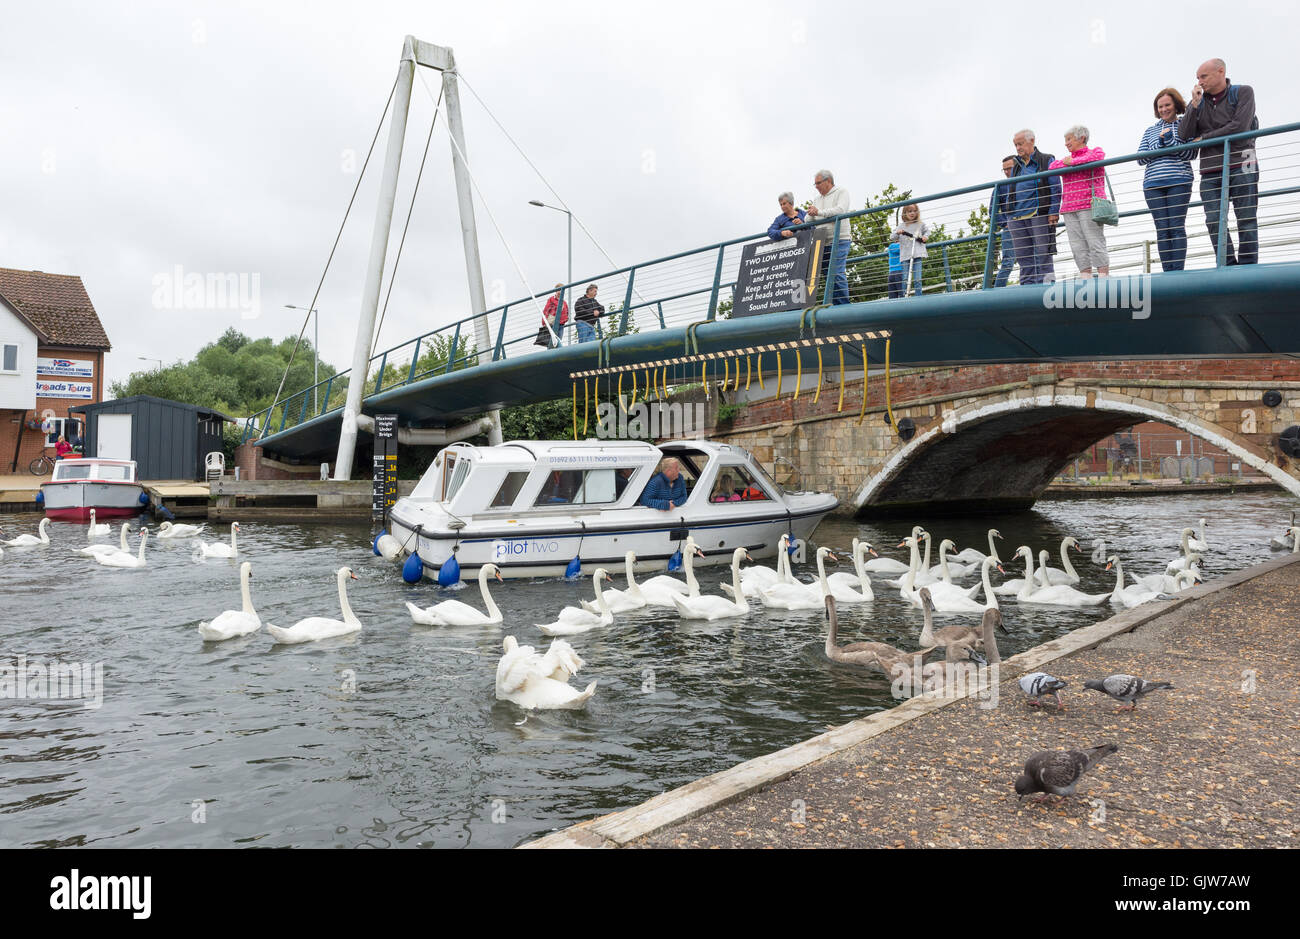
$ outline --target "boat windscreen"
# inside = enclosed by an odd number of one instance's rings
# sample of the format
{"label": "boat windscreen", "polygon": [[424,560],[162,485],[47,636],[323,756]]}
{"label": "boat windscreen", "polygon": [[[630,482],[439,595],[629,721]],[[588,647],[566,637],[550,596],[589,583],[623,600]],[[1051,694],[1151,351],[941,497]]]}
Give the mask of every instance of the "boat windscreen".
{"label": "boat windscreen", "polygon": [[79,463],[57,463],[55,469],[54,480],[66,480],[85,479],[90,477],[90,472],[91,464]]}
{"label": "boat windscreen", "polygon": [[129,466],[118,464],[97,464],[96,478],[105,480],[120,481],[131,481],[131,470]]}

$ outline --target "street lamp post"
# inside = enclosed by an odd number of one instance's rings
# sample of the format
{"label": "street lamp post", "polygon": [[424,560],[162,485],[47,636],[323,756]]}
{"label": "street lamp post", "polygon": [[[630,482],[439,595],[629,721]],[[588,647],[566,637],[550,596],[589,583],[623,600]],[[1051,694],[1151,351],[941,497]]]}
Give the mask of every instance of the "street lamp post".
{"label": "street lamp post", "polygon": [[572,270],[572,226],[573,216],[570,210],[549,205],[538,200],[530,200],[529,204],[534,206],[548,208],[565,213],[568,217],[568,275],[566,283],[572,285],[573,281]]}
{"label": "street lamp post", "polygon": [[[313,378],[314,382],[313,393],[313,408],[316,413],[320,413],[318,396],[319,392],[319,311],[313,307],[309,312],[314,314],[314,367]],[[285,308],[294,310],[307,311],[305,308],[285,304]]]}
{"label": "street lamp post", "polygon": [[161,371],[162,361],[163,360],[155,358],[142,356],[137,356],[138,359],[146,361],[152,361],[158,363],[158,371]]}

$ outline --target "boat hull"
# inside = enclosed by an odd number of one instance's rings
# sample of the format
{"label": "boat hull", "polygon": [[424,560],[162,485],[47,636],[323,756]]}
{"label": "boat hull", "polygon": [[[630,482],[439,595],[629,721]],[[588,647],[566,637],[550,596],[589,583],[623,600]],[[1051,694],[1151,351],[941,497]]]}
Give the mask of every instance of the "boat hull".
{"label": "boat hull", "polygon": [[433,578],[454,552],[463,578],[472,577],[486,563],[495,563],[504,578],[562,577],[574,556],[581,558],[583,575],[589,575],[598,567],[622,571],[628,549],[636,554],[635,571],[641,573],[664,571],[671,556],[682,548],[688,534],[706,555],[695,559],[696,566],[729,565],[735,548],[744,546],[755,560],[775,557],[779,536],[790,531],[796,539],[808,539],[823,517],[839,505],[834,495],[805,496],[804,505],[787,507],[770,501],[747,512],[737,508],[735,518],[665,518],[665,513],[649,509],[618,512],[618,520],[569,516],[471,523],[458,530],[451,530],[436,506],[422,506],[410,500],[400,500],[390,515],[390,530],[407,554],[417,544],[425,575]]}
{"label": "boat hull", "polygon": [[138,483],[128,482],[78,480],[65,482],[46,482],[40,487],[44,497],[45,513],[50,519],[70,521],[89,521],[91,508],[95,509],[97,521],[135,516],[145,510],[141,500],[144,490]]}

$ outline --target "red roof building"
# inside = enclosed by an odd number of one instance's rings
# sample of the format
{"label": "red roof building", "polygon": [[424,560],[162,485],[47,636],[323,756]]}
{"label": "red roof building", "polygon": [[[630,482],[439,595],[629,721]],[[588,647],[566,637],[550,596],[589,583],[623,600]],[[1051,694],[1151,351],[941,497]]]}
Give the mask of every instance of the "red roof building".
{"label": "red roof building", "polygon": [[69,408],[102,401],[104,395],[103,358],[112,346],[79,276],[0,268],[0,473],[25,472],[27,465],[47,447],[52,449],[61,434],[72,440],[81,425],[69,416]]}

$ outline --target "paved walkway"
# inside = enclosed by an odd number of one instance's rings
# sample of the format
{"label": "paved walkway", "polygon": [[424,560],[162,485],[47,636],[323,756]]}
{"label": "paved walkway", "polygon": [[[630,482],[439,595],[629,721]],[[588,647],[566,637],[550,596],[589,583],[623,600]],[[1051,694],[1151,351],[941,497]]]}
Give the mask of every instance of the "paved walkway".
{"label": "paved walkway", "polygon": [[[540,844],[652,847],[1296,847],[1300,788],[1300,567],[1289,556],[1208,584],[1154,616],[1138,608],[1005,661],[997,707],[981,707],[974,697],[943,704],[915,700],[890,711],[920,713],[831,753],[758,788],[733,781],[782,755],[777,753],[660,797],[644,806],[553,835]],[[1012,785],[1026,758],[1036,750],[1098,745],[1113,740],[1120,748],[1086,775],[1075,798],[1058,805],[1018,801]],[[1131,712],[1117,712],[1114,700],[1082,688],[1083,680],[1119,672],[1173,682],[1175,690],[1152,693]],[[1014,681],[1048,658],[1056,658],[1044,669],[1069,682],[1062,711],[1028,708]],[[715,792],[712,804],[690,816],[673,810],[698,785]],[[729,776],[740,797],[721,805],[717,780]]]}

